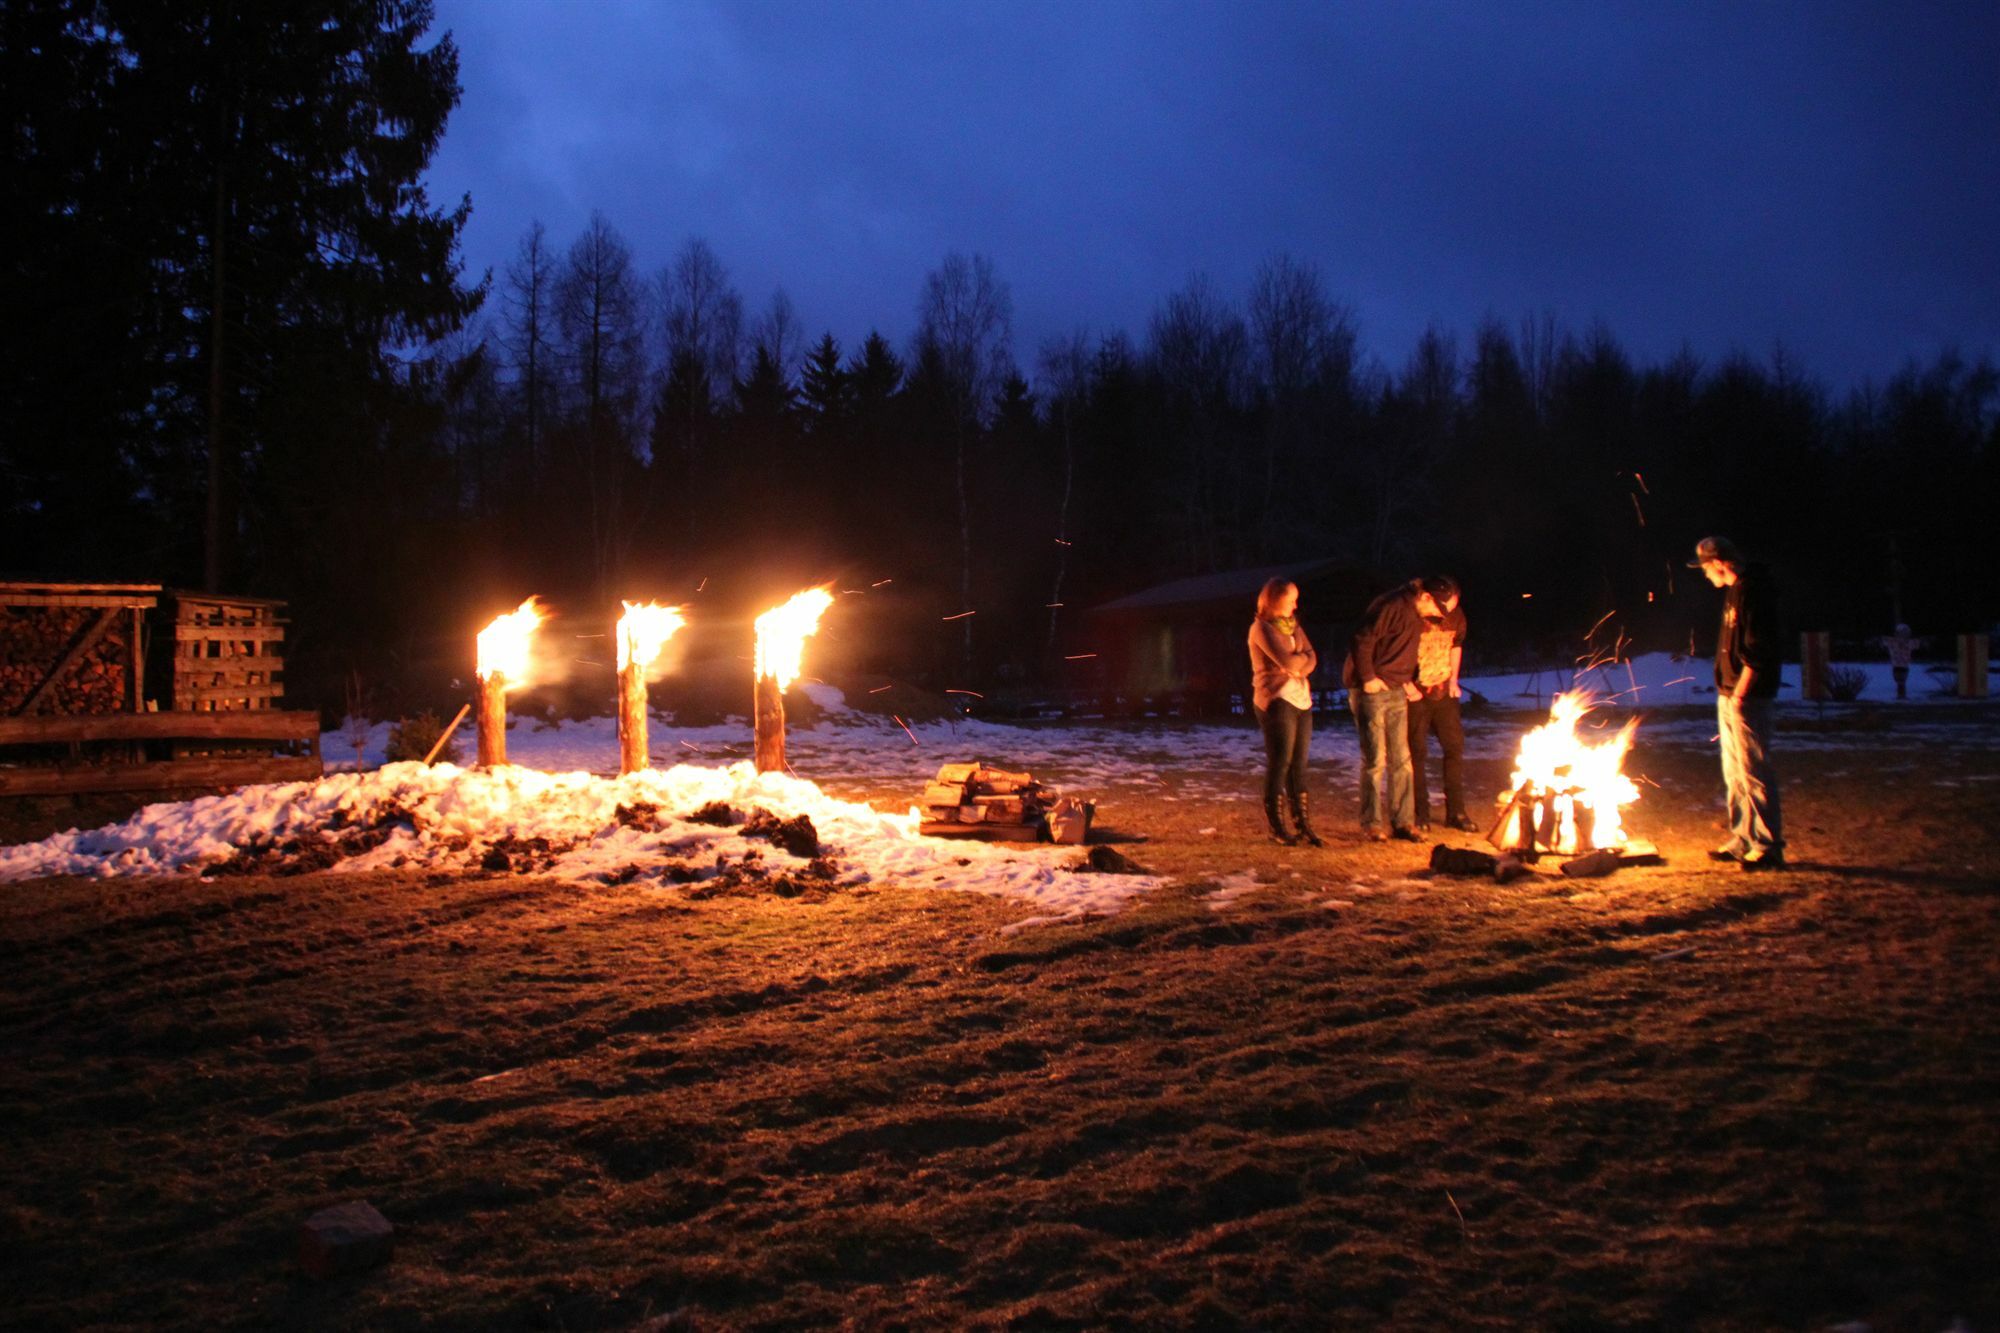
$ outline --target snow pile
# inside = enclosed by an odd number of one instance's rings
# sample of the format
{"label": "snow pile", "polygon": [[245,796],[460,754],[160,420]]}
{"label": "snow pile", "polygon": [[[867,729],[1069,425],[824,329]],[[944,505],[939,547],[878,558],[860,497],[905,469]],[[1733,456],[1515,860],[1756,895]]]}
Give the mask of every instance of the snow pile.
{"label": "snow pile", "polygon": [[87,832],[71,831],[31,844],[0,848],[0,881],[59,875],[100,877],[197,873],[480,869],[532,873],[577,883],[650,882],[701,889],[762,884],[783,892],[876,880],[1020,898],[1051,919],[1115,911],[1161,881],[1149,876],[1078,873],[1076,850],[948,841],[920,836],[918,813],[889,814],[826,795],[813,783],[782,774],[757,774],[747,761],[720,768],[685,765],[610,778],[513,766],[486,771],[403,762],[366,773],[335,774],[314,782],[250,786],[229,794],[148,806],[123,823]]}

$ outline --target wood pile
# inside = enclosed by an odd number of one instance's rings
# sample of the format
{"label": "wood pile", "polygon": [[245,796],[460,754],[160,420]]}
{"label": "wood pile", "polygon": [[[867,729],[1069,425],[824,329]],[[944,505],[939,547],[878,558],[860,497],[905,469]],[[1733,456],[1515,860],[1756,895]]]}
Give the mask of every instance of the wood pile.
{"label": "wood pile", "polygon": [[1093,803],[1066,796],[1034,779],[1032,774],[988,767],[975,761],[944,764],[921,798],[925,816],[919,828],[924,835],[970,837],[1003,841],[1052,841],[1062,843],[1083,843],[1094,811]]}
{"label": "wood pile", "polygon": [[[99,613],[86,609],[0,607],[0,715],[18,714],[69,652],[94,628]],[[66,714],[116,713],[124,707],[131,668],[131,647],[121,636],[101,634],[83,650],[79,659],[37,701],[37,710]]]}

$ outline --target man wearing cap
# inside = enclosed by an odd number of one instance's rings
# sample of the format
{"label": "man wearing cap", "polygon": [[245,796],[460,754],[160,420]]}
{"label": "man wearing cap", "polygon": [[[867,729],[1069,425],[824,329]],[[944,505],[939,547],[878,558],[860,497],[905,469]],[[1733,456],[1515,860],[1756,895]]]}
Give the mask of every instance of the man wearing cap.
{"label": "man wearing cap", "polygon": [[1721,766],[1727,794],[1730,839],[1709,854],[1714,860],[1738,862],[1745,871],[1781,870],[1785,865],[1778,778],[1768,756],[1782,659],[1775,586],[1763,566],[1746,564],[1736,546],[1726,537],[1712,536],[1701,539],[1689,567],[1700,569],[1711,584],[1725,591],[1715,662]]}

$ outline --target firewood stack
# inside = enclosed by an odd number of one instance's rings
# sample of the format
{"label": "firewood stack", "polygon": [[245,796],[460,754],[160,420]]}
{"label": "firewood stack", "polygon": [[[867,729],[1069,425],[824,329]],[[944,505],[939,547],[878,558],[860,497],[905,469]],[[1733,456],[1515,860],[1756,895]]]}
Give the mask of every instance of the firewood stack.
{"label": "firewood stack", "polygon": [[921,798],[925,816],[919,831],[928,836],[961,836],[1003,841],[1052,841],[1062,843],[1083,843],[1095,808],[1093,803],[1066,796],[1034,779],[1031,774],[986,767],[976,761],[944,764]]}
{"label": "firewood stack", "polygon": [[[53,669],[90,634],[99,612],[93,609],[0,606],[0,716],[18,714],[31,696],[48,680]],[[80,658],[36,702],[36,712],[64,714],[111,714],[125,709],[130,675],[130,644],[119,634],[103,634],[84,648]]]}

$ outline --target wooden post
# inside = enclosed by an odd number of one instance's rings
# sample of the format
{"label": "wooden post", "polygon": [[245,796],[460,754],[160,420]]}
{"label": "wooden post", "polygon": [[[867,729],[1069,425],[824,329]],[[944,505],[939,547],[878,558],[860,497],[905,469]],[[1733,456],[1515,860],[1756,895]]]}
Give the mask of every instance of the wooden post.
{"label": "wooden post", "polygon": [[477,762],[479,767],[488,768],[506,764],[506,679],[503,674],[478,677],[476,701],[477,721]]}
{"label": "wooden post", "polygon": [[1990,641],[1986,634],[1960,634],[1958,641],[1958,661],[1956,683],[1956,694],[1962,698],[1987,698],[1989,684],[1989,659]]}
{"label": "wooden post", "polygon": [[643,667],[636,663],[629,663],[619,673],[618,731],[620,750],[620,775],[643,770],[649,767],[648,690]]}
{"label": "wooden post", "polygon": [[756,772],[784,771],[787,767],[785,756],[785,721],[782,692],[775,677],[761,676],[755,680],[754,711],[754,759]]}
{"label": "wooden post", "polygon": [[1801,698],[1813,701],[1824,701],[1831,698],[1829,673],[1830,655],[1830,631],[1808,631],[1801,635]]}

